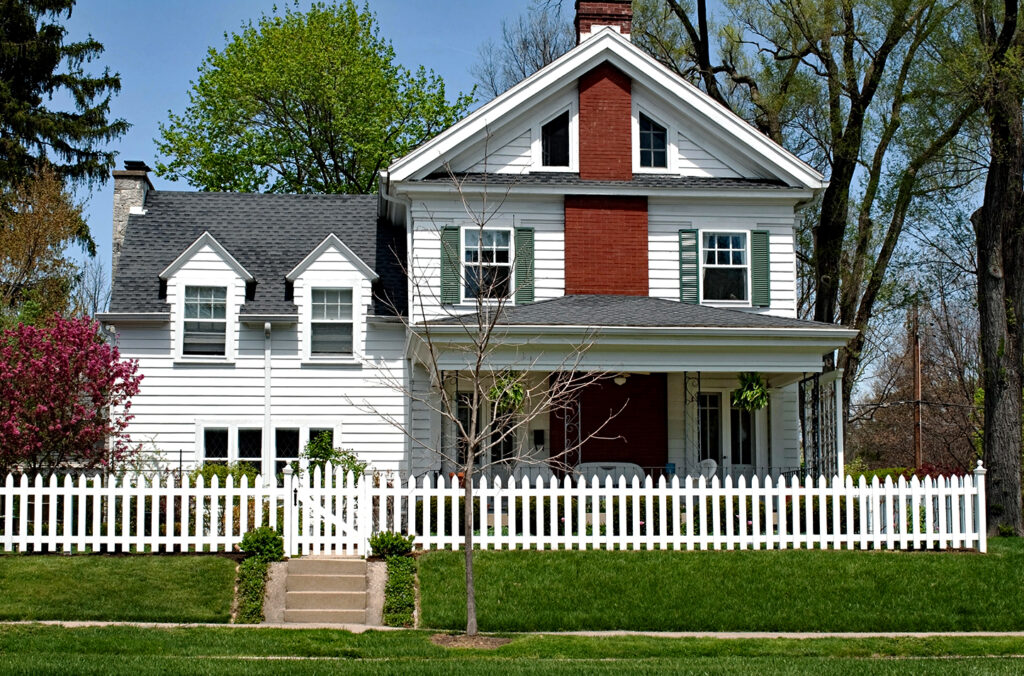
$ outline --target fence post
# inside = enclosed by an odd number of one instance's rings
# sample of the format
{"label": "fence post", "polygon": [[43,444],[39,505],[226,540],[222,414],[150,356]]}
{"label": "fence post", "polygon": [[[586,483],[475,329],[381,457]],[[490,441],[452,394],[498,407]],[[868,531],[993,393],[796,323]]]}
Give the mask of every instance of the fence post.
{"label": "fence post", "polygon": [[974,485],[975,493],[974,500],[975,516],[978,527],[978,551],[982,553],[987,553],[987,531],[986,510],[985,477],[987,471],[983,466],[982,460],[977,460],[977,466],[974,471]]}
{"label": "fence post", "polygon": [[[285,553],[290,557],[297,554],[295,535],[296,531],[296,518],[298,512],[294,505],[297,499],[296,488],[294,484],[294,470],[290,462],[283,469],[283,521],[282,528],[284,535],[284,545]],[[276,501],[272,508],[276,510]]]}
{"label": "fence post", "polygon": [[[369,539],[372,531],[373,501],[371,495],[371,489],[374,478],[373,474],[365,473],[361,477],[353,477],[358,479],[355,492],[357,496],[356,507],[356,517],[359,553],[364,559],[369,553]],[[383,492],[380,497],[382,503],[385,499]]]}

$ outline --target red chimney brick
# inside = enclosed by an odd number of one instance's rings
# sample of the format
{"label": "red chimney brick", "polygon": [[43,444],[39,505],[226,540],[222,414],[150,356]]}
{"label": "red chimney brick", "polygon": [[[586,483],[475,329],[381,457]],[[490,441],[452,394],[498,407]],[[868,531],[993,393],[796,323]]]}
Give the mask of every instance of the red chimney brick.
{"label": "red chimney brick", "polygon": [[587,180],[617,180],[628,181],[632,179],[632,156],[631,79],[609,63],[605,62],[580,77],[578,82],[579,94],[579,155],[580,177]]}
{"label": "red chimney brick", "polygon": [[631,0],[608,0],[600,1],[576,0],[575,7],[576,12],[575,23],[578,44],[591,32],[592,26],[617,26],[620,33],[628,37],[631,32],[632,14]]}
{"label": "red chimney brick", "polygon": [[566,195],[564,203],[565,227],[565,294],[621,295],[649,296],[648,240],[648,221],[647,198],[642,196],[580,196]]}

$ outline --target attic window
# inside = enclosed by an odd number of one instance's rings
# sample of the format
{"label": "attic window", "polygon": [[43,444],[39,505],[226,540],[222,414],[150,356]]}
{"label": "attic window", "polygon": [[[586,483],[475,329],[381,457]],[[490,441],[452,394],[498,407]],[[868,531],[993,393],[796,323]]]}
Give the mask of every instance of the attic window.
{"label": "attic window", "polygon": [[639,151],[641,167],[663,168],[667,167],[667,129],[660,125],[644,114],[639,113]]}
{"label": "attic window", "polygon": [[568,167],[570,163],[569,158],[569,113],[566,111],[541,127],[542,147],[542,165],[552,167]]}
{"label": "attic window", "polygon": [[226,332],[226,287],[204,287],[186,286],[185,291],[183,353],[187,355],[218,356],[225,356]]}

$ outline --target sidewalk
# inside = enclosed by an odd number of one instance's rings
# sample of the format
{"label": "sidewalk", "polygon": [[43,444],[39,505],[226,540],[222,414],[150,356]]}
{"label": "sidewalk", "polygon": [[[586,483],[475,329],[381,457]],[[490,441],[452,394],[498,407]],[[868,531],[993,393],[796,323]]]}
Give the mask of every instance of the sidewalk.
{"label": "sidewalk", "polygon": [[[919,638],[948,637],[982,638],[987,637],[1012,637],[1024,639],[1024,631],[996,632],[987,631],[977,632],[749,632],[682,632],[612,631],[590,631],[501,633],[501,635],[537,635],[599,637],[641,636],[672,639],[693,638],[732,640],[755,639],[810,639]],[[0,630],[3,626],[34,625],[46,625],[73,628],[119,626],[160,629],[191,627],[216,627],[246,629],[282,629],[293,630],[324,629],[362,633],[368,631],[412,631],[402,628],[341,624],[295,624],[267,623],[256,625],[232,624],[99,621],[0,621]],[[431,631],[426,628],[417,631]],[[438,629],[438,633],[446,633]]]}

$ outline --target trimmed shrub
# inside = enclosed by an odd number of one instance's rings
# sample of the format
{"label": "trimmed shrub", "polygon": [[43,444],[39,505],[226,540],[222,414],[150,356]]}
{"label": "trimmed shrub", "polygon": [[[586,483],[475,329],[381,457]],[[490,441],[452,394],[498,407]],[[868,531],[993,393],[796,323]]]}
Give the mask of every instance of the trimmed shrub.
{"label": "trimmed shrub", "polygon": [[380,531],[370,536],[369,543],[374,556],[384,557],[405,556],[411,552],[415,535],[411,535],[405,536],[400,533],[392,531]]}
{"label": "trimmed shrub", "polygon": [[257,557],[252,557],[244,560],[239,567],[238,582],[238,606],[236,618],[236,623],[243,624],[259,624],[264,620],[263,607],[268,563]]}
{"label": "trimmed shrub", "polygon": [[248,485],[252,487],[259,473],[256,467],[244,462],[239,462],[227,464],[213,463],[207,462],[189,472],[189,478],[194,484],[199,476],[203,477],[204,485],[209,486],[214,476],[218,477],[219,485],[224,486],[228,476],[233,476],[235,486],[239,486],[243,476],[248,477]]}
{"label": "trimmed shrub", "polygon": [[249,559],[255,559],[267,563],[280,561],[284,558],[283,539],[276,531],[269,527],[263,526],[249,531],[244,535],[239,546]]}
{"label": "trimmed shrub", "polygon": [[414,558],[403,556],[392,556],[387,558],[388,579],[385,588],[385,598],[383,612],[383,621],[386,626],[396,626],[412,627],[414,622],[415,596],[415,578],[416,562]]}

